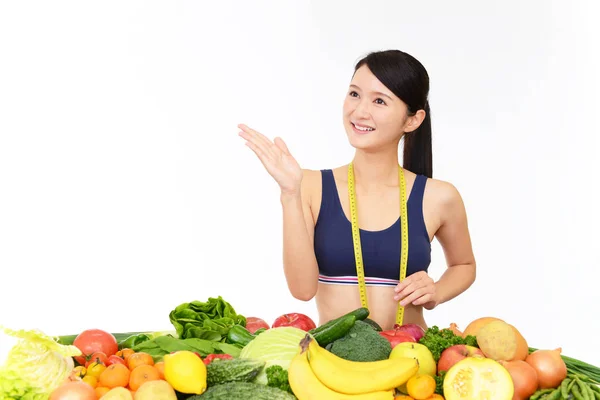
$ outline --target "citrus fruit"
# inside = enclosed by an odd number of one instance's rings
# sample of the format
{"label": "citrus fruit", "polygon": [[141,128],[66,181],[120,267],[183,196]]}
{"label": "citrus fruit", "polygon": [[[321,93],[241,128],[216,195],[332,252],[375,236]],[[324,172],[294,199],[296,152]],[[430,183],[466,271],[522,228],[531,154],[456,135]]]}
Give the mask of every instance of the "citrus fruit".
{"label": "citrus fruit", "polygon": [[206,377],[207,373],[206,366],[200,357],[190,351],[179,351],[172,354],[165,355],[163,358],[164,364],[164,375],[167,382],[177,391],[187,394],[201,394],[205,392],[207,386]]}

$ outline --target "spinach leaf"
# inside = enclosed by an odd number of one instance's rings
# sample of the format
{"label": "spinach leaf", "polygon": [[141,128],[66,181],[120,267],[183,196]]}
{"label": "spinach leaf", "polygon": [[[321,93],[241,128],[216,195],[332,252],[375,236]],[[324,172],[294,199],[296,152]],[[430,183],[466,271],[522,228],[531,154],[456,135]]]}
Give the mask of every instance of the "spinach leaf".
{"label": "spinach leaf", "polygon": [[132,348],[137,352],[145,352],[149,354],[154,358],[155,362],[160,361],[164,355],[183,350],[197,353],[204,357],[210,354],[217,354],[221,353],[228,354],[234,357],[240,357],[241,349],[235,346],[224,343],[216,342],[209,340],[195,338],[183,339],[176,338],[170,335],[163,335],[147,341],[142,342]]}
{"label": "spinach leaf", "polygon": [[196,338],[218,342],[224,341],[229,330],[235,324],[246,326],[246,318],[242,315],[237,314],[234,308],[220,296],[216,298],[209,298],[207,302],[195,301],[187,303],[182,303],[169,313],[169,317],[171,322],[175,328],[178,337],[185,339],[190,338]]}

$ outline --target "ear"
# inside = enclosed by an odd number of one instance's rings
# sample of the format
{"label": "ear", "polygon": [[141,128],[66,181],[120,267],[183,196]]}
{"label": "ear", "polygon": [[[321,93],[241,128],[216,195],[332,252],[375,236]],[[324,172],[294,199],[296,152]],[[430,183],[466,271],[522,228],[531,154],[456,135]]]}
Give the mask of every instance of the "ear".
{"label": "ear", "polygon": [[408,117],[405,123],[404,129],[405,133],[407,133],[415,131],[421,124],[425,118],[426,114],[426,112],[425,111],[421,109],[414,114],[416,115],[410,116]]}

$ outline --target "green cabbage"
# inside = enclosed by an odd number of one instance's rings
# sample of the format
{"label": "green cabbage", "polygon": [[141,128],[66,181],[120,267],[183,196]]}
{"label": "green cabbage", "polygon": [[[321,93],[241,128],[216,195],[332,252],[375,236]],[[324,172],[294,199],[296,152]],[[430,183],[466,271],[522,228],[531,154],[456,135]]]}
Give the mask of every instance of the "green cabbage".
{"label": "green cabbage", "polygon": [[306,336],[307,332],[298,328],[290,327],[276,327],[265,331],[255,338],[241,350],[240,358],[246,358],[259,359],[266,362],[264,367],[256,378],[254,382],[266,385],[268,383],[267,379],[266,370],[270,365],[279,365],[286,370],[288,369],[294,356],[299,353],[300,347],[300,341]]}
{"label": "green cabbage", "polygon": [[15,331],[0,327],[0,399],[44,400],[48,399],[52,391],[58,387],[69,375],[74,367],[73,357],[81,355],[81,351],[77,347],[61,345],[54,339],[36,330],[26,330]]}

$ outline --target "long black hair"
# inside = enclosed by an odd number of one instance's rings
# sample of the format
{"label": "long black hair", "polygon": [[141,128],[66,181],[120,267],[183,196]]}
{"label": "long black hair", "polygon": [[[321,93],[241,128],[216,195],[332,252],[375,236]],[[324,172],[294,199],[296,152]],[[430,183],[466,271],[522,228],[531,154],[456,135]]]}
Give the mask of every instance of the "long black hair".
{"label": "long black hair", "polygon": [[399,50],[388,50],[384,51],[371,52],[356,64],[355,72],[365,64],[378,80],[406,104],[408,109],[409,115],[413,115],[421,109],[425,111],[426,115],[423,121],[417,129],[404,135],[403,167],[416,174],[421,174],[432,178],[432,134],[430,112],[428,99],[429,89],[429,76],[423,65],[412,56]]}

